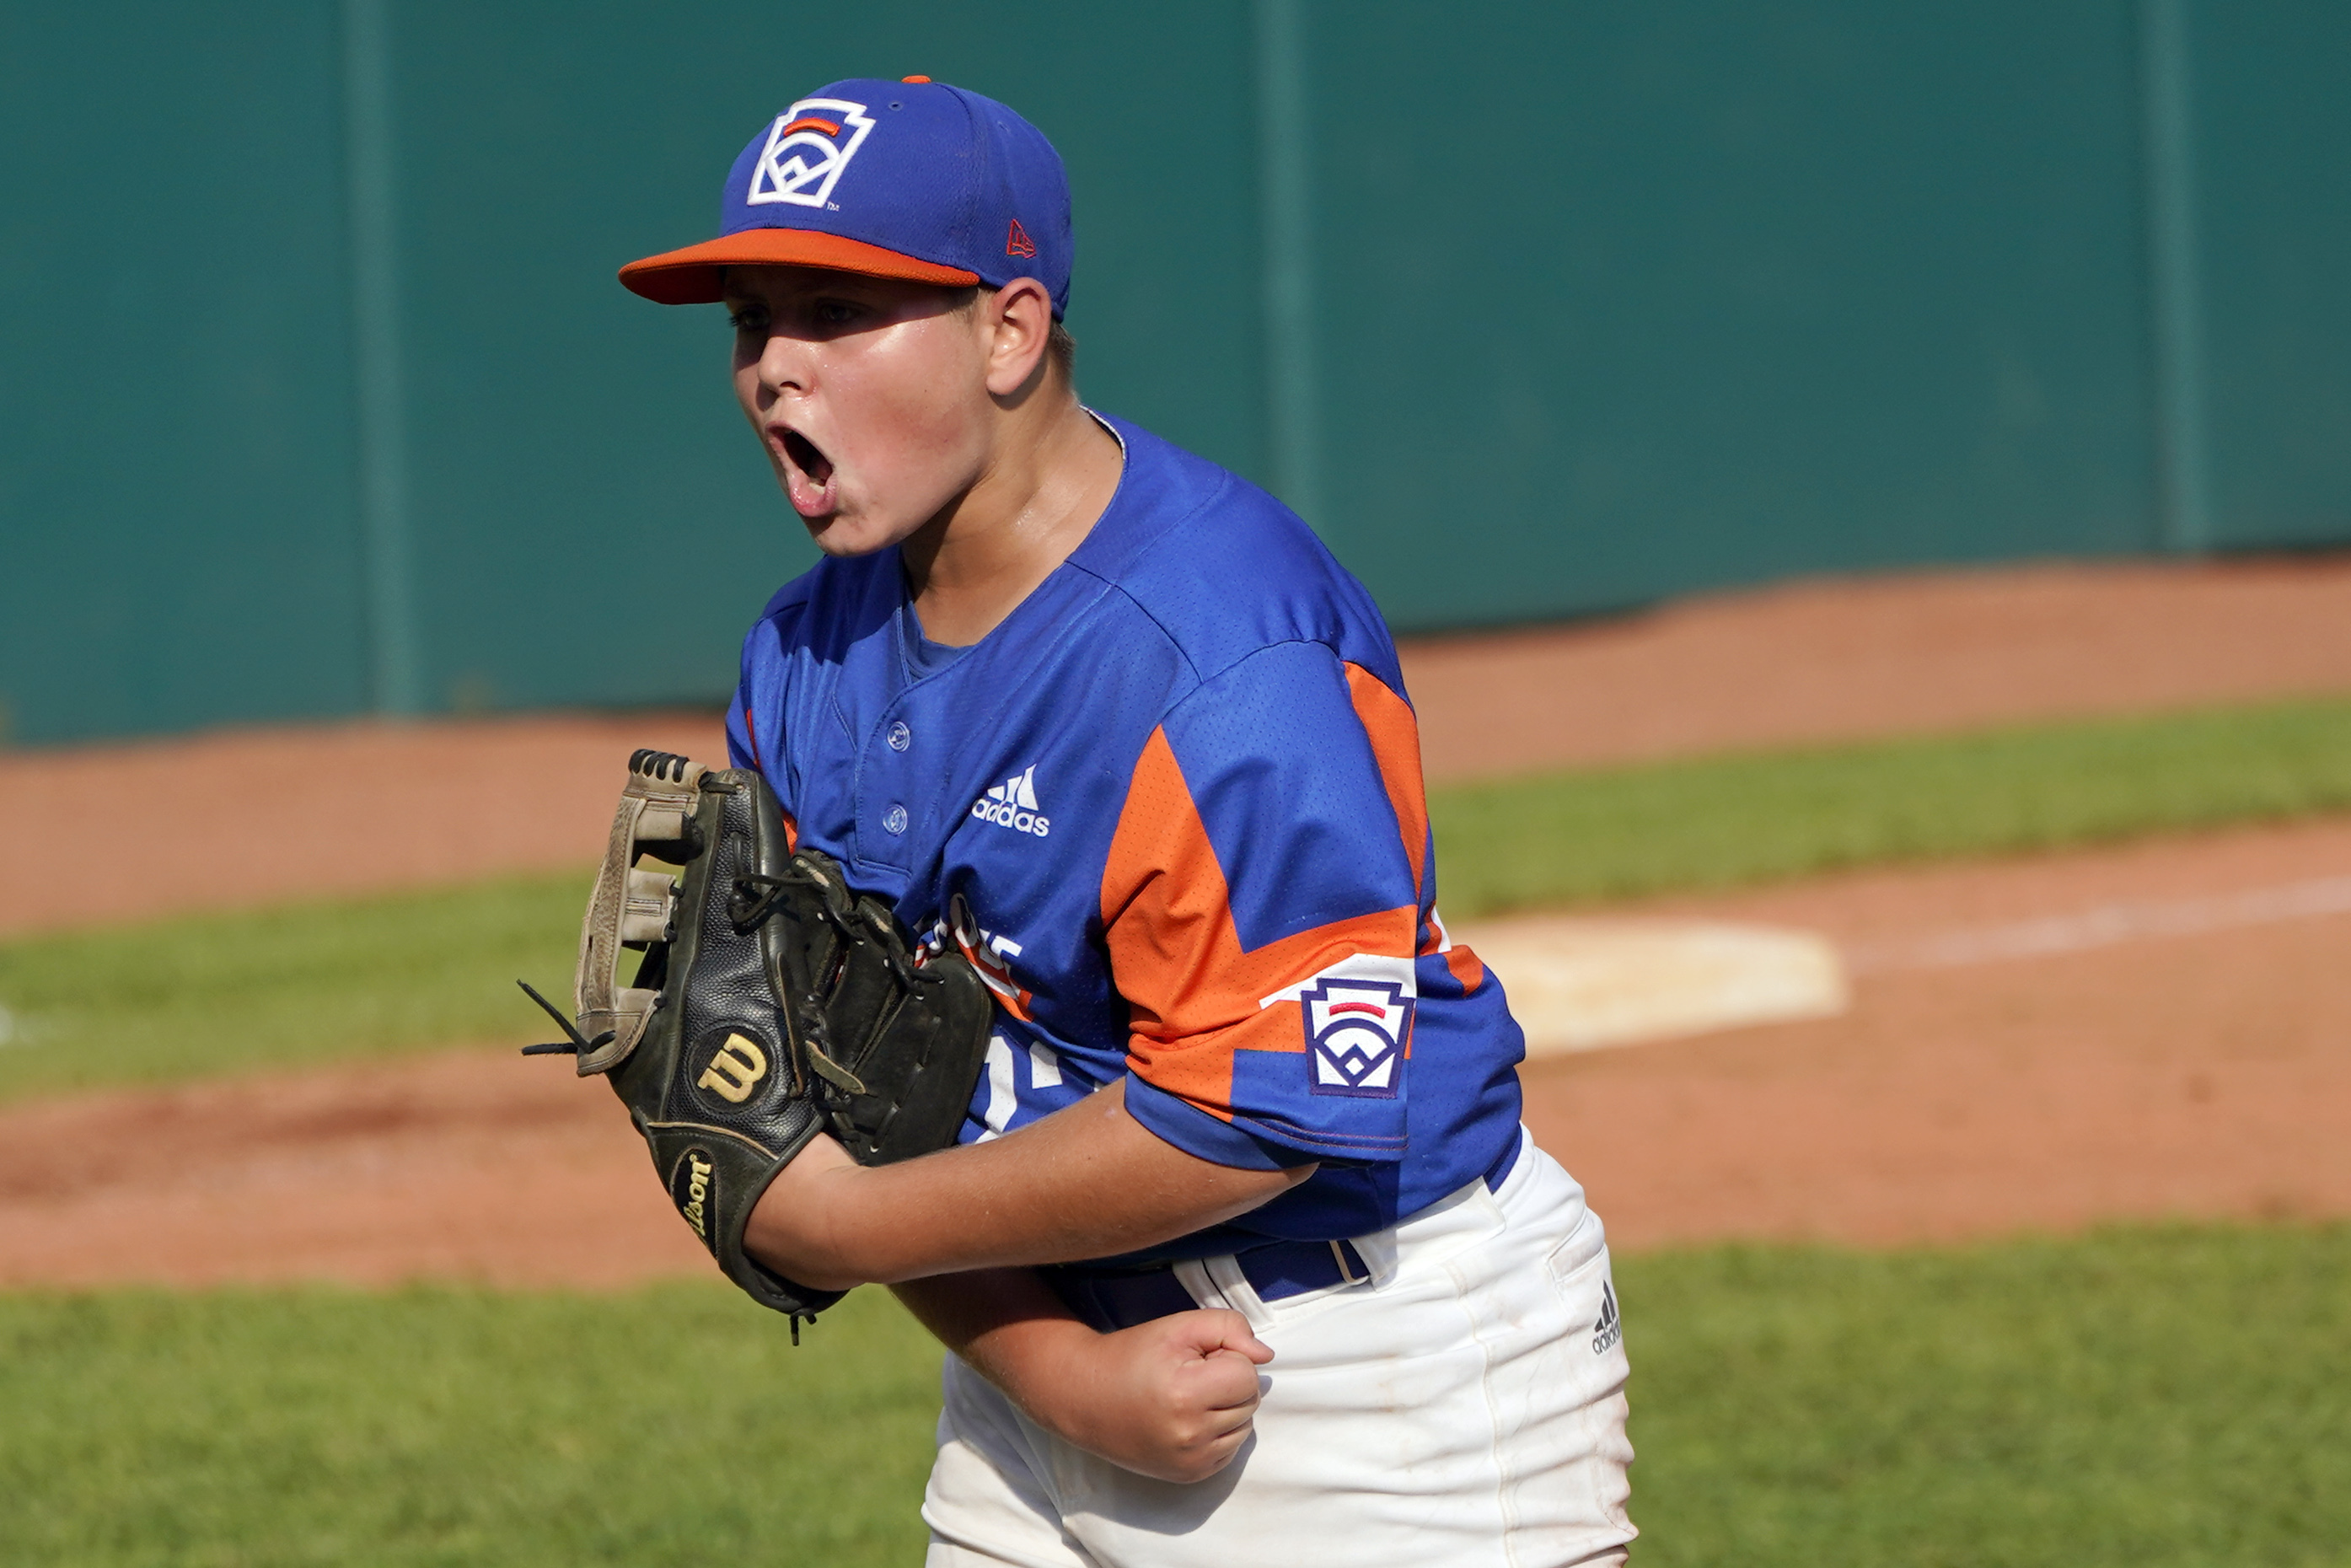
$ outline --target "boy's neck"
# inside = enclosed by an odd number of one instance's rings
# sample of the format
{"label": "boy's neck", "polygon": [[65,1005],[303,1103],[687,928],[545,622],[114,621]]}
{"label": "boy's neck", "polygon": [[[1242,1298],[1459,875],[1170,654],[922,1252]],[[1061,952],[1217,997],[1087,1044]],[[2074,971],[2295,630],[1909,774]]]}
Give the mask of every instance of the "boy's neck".
{"label": "boy's neck", "polygon": [[960,647],[981,641],[1081,543],[1110,502],[1120,480],[1123,457],[1118,439],[1084,410],[1068,389],[1050,382],[1019,406],[1008,410],[995,455],[977,483],[901,545],[901,557],[925,636]]}

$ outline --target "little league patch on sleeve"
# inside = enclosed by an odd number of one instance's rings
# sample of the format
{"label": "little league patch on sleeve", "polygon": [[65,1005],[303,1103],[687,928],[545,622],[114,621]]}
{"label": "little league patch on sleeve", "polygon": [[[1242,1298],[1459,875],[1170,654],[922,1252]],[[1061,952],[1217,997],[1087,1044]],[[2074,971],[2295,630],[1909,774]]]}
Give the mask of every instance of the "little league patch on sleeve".
{"label": "little league patch on sleeve", "polygon": [[1259,999],[1260,1008],[1293,1001],[1300,1005],[1310,1091],[1317,1094],[1389,1099],[1401,1095],[1405,1057],[1416,1002],[1416,971],[1411,957],[1356,952],[1331,964],[1301,982],[1288,986]]}
{"label": "little league patch on sleeve", "polygon": [[1394,1099],[1399,1092],[1404,1046],[1409,1033],[1415,998],[1401,986],[1389,981],[1327,977],[1298,993],[1307,1040],[1311,1091],[1321,1094]]}

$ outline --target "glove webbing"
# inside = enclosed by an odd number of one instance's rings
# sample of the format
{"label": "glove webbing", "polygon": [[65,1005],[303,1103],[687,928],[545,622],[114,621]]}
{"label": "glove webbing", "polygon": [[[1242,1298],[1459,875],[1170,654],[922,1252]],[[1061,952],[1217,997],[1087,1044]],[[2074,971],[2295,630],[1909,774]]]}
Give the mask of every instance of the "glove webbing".
{"label": "glove webbing", "polygon": [[623,950],[666,939],[675,916],[676,882],[664,872],[635,869],[641,844],[683,842],[691,831],[704,766],[674,755],[643,748],[632,756],[629,778],[618,806],[583,922],[575,983],[579,1030],[597,1045],[578,1054],[577,1072],[583,1077],[603,1072],[624,1060],[639,1042],[659,996],[655,990],[620,986],[618,969]]}

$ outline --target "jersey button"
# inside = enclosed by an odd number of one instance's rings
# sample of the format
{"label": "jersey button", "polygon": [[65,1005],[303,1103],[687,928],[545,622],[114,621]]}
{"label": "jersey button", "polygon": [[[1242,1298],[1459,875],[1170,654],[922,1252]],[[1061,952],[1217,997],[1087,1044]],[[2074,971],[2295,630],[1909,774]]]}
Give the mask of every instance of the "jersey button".
{"label": "jersey button", "polygon": [[903,721],[894,721],[887,731],[887,743],[893,751],[905,752],[911,745],[912,734],[910,727]]}
{"label": "jersey button", "polygon": [[887,832],[893,835],[903,834],[908,827],[909,820],[905,808],[900,804],[893,804],[889,807],[883,819],[883,825]]}

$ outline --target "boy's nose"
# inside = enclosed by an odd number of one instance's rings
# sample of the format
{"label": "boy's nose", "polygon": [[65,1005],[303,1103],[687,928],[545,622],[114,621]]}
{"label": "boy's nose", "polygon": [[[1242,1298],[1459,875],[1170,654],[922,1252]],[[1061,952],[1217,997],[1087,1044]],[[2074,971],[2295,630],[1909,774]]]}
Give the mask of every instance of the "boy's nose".
{"label": "boy's nose", "polygon": [[770,391],[779,392],[789,389],[809,391],[812,383],[812,364],[808,344],[781,332],[770,331],[763,347],[758,366],[760,382]]}

